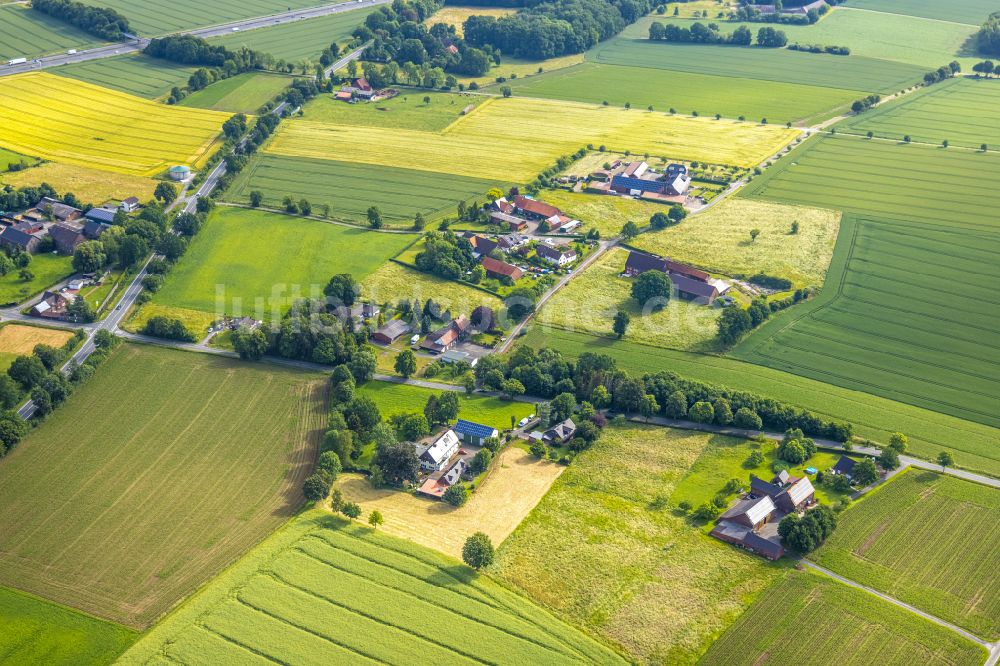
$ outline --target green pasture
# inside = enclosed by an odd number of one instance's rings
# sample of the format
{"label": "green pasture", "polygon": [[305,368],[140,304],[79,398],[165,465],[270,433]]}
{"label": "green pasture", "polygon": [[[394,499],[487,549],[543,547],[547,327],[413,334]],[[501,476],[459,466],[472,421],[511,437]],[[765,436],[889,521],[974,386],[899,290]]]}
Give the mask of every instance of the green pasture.
{"label": "green pasture", "polygon": [[951,145],[978,148],[984,143],[995,150],[1000,148],[1000,80],[961,77],[945,81],[846,120],[837,126],[838,131],[862,135],[870,131],[877,137],[901,141],[907,134],[914,141],[940,145],[946,139]]}
{"label": "green pasture", "polygon": [[24,4],[0,5],[0,60],[4,61],[0,65],[6,68],[6,61],[21,57],[30,59],[71,49],[81,49],[97,45],[102,41],[62,21],[30,9]]}
{"label": "green pasture", "polygon": [[846,215],[824,291],[816,298],[767,322],[735,347],[731,353],[736,358],[919,406],[996,427],[1000,426],[1000,416],[993,407],[1000,401],[1000,359],[990,351],[1000,348],[1000,331],[995,327],[1000,298],[994,286],[1000,279],[1000,265],[994,259],[1000,251],[1000,236],[993,233]]}
{"label": "green pasture", "polygon": [[413,240],[411,235],[379,233],[286,215],[233,207],[220,207],[214,212],[206,225],[195,237],[186,253],[169,275],[164,286],[156,295],[154,304],[217,313],[221,307],[227,312],[254,316],[260,319],[278,319],[295,298],[322,296],[322,290],[333,274],[349,272],[360,281]]}
{"label": "green pasture", "polygon": [[0,587],[0,656],[0,666],[17,666],[23,664],[45,664],[49,666],[74,666],[85,663],[100,666],[112,663],[138,636],[137,632],[84,614],[11,589]]}
{"label": "green pasture", "polygon": [[67,277],[73,273],[72,264],[72,257],[52,253],[33,255],[28,268],[32,275],[31,279],[26,281],[20,277],[20,270],[13,270],[0,277],[0,302],[9,304],[20,303]]}
{"label": "green pasture", "polygon": [[956,478],[911,468],[853,505],[840,516],[837,529],[820,550],[811,555],[817,562],[843,576],[883,592],[966,629],[988,641],[995,641],[1000,635],[1000,579],[996,574],[1000,561],[1000,551],[995,547],[1000,537],[1000,491]]}
{"label": "green pasture", "polygon": [[994,232],[1000,229],[1000,189],[993,185],[1000,180],[1000,153],[981,153],[963,149],[879,140],[844,135],[824,136],[810,140],[779,161],[776,166],[754,180],[740,195],[883,217],[922,222],[929,227]]}
{"label": "green pasture", "polygon": [[37,158],[23,155],[0,147],[0,173],[7,171],[9,164],[18,164],[23,160],[32,166],[38,165],[41,161]]}
{"label": "green pasture", "polygon": [[186,97],[180,102],[181,106],[195,107],[237,113],[254,114],[266,103],[272,100],[292,83],[292,78],[284,75],[255,72],[242,74],[219,81]]}
{"label": "green pasture", "polygon": [[174,662],[209,661],[213,663],[410,663],[416,658],[436,663],[463,664],[482,663],[621,664],[622,658],[532,603],[443,554],[319,511],[307,512],[253,550],[140,640],[118,663],[143,665],[159,658]]}
{"label": "green pasture", "polygon": [[983,22],[990,13],[998,10],[995,0],[951,0],[944,2],[937,0],[851,0],[850,6],[853,8],[904,15],[915,16],[937,20],[954,22],[977,26]]}
{"label": "green pasture", "polygon": [[382,127],[430,131],[441,131],[460,118],[467,106],[477,106],[487,98],[469,93],[449,93],[426,90],[405,89],[396,97],[378,102],[350,104],[336,100],[330,95],[323,95],[313,99],[303,109],[305,119],[339,125]]}
{"label": "green pasture", "polygon": [[147,37],[211,26],[249,18],[264,17],[288,11],[306,8],[324,4],[334,4],[329,0],[284,0],[279,4],[265,0],[175,0],[170,3],[151,2],[147,0],[84,0],[84,4],[114,9],[128,18],[132,28],[141,35]]}
{"label": "green pasture", "polygon": [[[370,398],[376,403],[384,418],[404,412],[415,412],[422,413],[429,397],[433,395],[438,395],[442,392],[417,386],[378,381],[371,381],[358,388],[356,393]],[[463,393],[460,396],[460,412],[458,417],[502,429],[510,428],[512,416],[517,421],[534,412],[532,403],[503,400],[479,396],[469,396]]]}
{"label": "green pasture", "polygon": [[155,99],[166,96],[173,87],[184,87],[197,67],[178,64],[138,54],[131,54],[118,57],[101,59],[66,65],[51,70],[52,73],[75,79],[149,99]]}
{"label": "green pasture", "polygon": [[884,666],[973,666],[983,663],[986,653],[980,646],[953,632],[870,594],[809,571],[789,571],[777,582],[711,646],[700,663],[709,666],[753,666],[765,663],[807,663],[819,666],[865,666],[874,663]]}
{"label": "green pasture", "polygon": [[532,327],[522,342],[534,348],[551,347],[574,359],[586,352],[610,355],[620,367],[639,376],[648,372],[672,371],[681,376],[735,389],[750,391],[808,409],[826,418],[852,422],[857,435],[883,443],[887,443],[892,432],[900,430],[909,436],[911,453],[931,460],[942,450],[949,450],[960,466],[1000,477],[1000,453],[995,445],[1000,439],[1000,431],[995,428],[875,395],[842,387],[805,377],[724,357],[684,352],[559,329]]}
{"label": "green pasture", "polygon": [[[261,153],[236,178],[226,196],[231,201],[247,203],[251,191],[258,190],[263,193],[265,207],[280,207],[284,197],[290,195],[296,199],[307,198],[316,210],[323,204],[331,205],[331,217],[349,222],[367,224],[366,214],[369,207],[376,206],[381,210],[384,222],[391,226],[409,228],[417,211],[427,219],[433,219],[454,211],[458,201],[482,197],[490,188],[501,185],[492,180],[327,159],[298,158]],[[333,156],[349,161],[351,155]]]}
{"label": "green pasture", "polygon": [[295,65],[304,60],[319,64],[319,55],[333,43],[341,43],[349,39],[353,30],[363,23],[365,16],[376,8],[368,6],[357,10],[342,12],[305,20],[289,22],[258,29],[232,33],[209,40],[211,44],[224,46],[232,50],[237,50],[244,47],[270,54],[276,58]]}
{"label": "green pasture", "polygon": [[650,42],[645,34],[638,38],[629,38],[623,34],[598,45],[587,54],[588,61],[604,64],[678,71],[734,78],[774,81],[847,90],[863,90],[871,92],[891,93],[919,82],[927,68],[871,58],[822,55],[778,49]]}
{"label": "green pasture", "polygon": [[671,108],[684,115],[697,112],[702,116],[713,116],[718,113],[727,118],[743,116],[754,122],[766,117],[772,125],[788,122],[811,124],[848,109],[852,101],[868,94],[858,91],[745,78],[736,78],[662,69],[631,67],[590,62],[511,82],[511,86],[519,96],[538,97],[621,106],[629,102],[634,109],[645,109],[649,106],[664,112]]}

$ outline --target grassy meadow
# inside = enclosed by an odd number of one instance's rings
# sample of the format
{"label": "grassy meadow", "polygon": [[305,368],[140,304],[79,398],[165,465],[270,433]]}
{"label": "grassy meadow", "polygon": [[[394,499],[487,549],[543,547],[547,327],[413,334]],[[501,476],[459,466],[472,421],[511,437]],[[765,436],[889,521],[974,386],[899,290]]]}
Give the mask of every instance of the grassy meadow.
{"label": "grassy meadow", "polygon": [[[372,398],[385,419],[395,414],[414,412],[422,413],[429,397],[433,395],[438,395],[442,392],[417,386],[378,381],[371,381],[357,388],[357,394]],[[512,416],[516,422],[532,413],[535,409],[531,403],[502,400],[498,398],[471,396],[461,393],[459,417],[499,429],[510,428]]]}
{"label": "grassy meadow", "polygon": [[[453,213],[459,201],[477,199],[482,200],[489,189],[497,185],[496,181],[457,175],[433,173],[394,167],[328,159],[290,157],[260,153],[236,178],[226,194],[227,200],[248,204],[250,192],[256,190],[263,193],[265,207],[280,208],[285,195],[296,199],[307,198],[316,210],[323,205],[331,206],[331,217],[351,223],[367,225],[367,209],[374,205],[380,209],[385,224],[390,227],[410,229],[416,212],[422,213],[428,221]],[[342,158],[347,161],[352,156],[345,153]]]}
{"label": "grassy meadow", "polygon": [[74,164],[66,164],[58,162],[46,162],[36,167],[18,172],[0,173],[0,183],[8,184],[14,187],[38,186],[43,183],[47,183],[60,193],[73,193],[82,201],[99,205],[110,200],[120,200],[134,195],[144,202],[152,199],[158,181],[151,178],[121,173],[113,173]]}
{"label": "grassy meadow", "polygon": [[303,109],[305,118],[311,121],[335,124],[371,127],[409,129],[429,131],[441,131],[462,117],[465,109],[478,106],[489,98],[469,93],[451,93],[419,89],[404,91],[400,96],[374,103],[348,104],[325,95],[314,98]]}
{"label": "grassy meadow", "polygon": [[714,437],[709,435],[640,425],[607,428],[595,446],[577,456],[530,515],[502,545],[493,571],[499,578],[573,622],[622,647],[638,663],[693,664],[715,638],[725,630],[780,573],[784,565],[769,563],[707,536],[668,507],[661,507]]}
{"label": "grassy meadow", "polygon": [[175,164],[196,166],[205,160],[216,143],[228,114],[197,109],[170,107],[84,82],[41,72],[4,77],[0,82],[0,142],[9,149],[69,164],[141,176],[153,175]]}
{"label": "grassy meadow", "polygon": [[635,109],[645,109],[650,106],[659,112],[673,108],[683,116],[695,112],[705,117],[719,114],[727,118],[744,117],[756,121],[766,117],[770,123],[782,125],[787,122],[811,124],[847,110],[852,101],[867,94],[856,90],[700,73],[587,62],[579,65],[516,81],[509,84],[517,95],[600,104],[607,102],[616,108],[628,103]]}
{"label": "grassy meadow", "polygon": [[324,376],[276,368],[264,368],[226,359],[152,347],[127,345],[115,351],[93,378],[0,462],[0,502],[6,507],[0,518],[0,582],[132,627],[145,627],[298,511],[302,504],[301,482],[310,471],[326,416]]}
{"label": "grassy meadow", "polygon": [[19,276],[19,271],[12,271],[0,277],[0,304],[15,304],[20,303],[67,277],[73,274],[72,263],[72,257],[54,254],[35,254],[32,258],[29,268],[33,276],[30,280],[26,281]]}
{"label": "grassy meadow", "polygon": [[576,358],[586,352],[605,354],[615,359],[619,367],[637,375],[649,372],[672,371],[682,376],[736,389],[750,391],[808,409],[826,418],[850,421],[854,426],[856,435],[886,444],[892,432],[900,430],[909,436],[911,454],[933,460],[942,449],[950,451],[960,467],[1000,476],[1000,455],[995,444],[1000,438],[1000,430],[995,428],[875,395],[727,357],[684,352],[555,328],[531,327],[522,342],[534,348],[549,347],[557,349],[570,358]]}
{"label": "grassy meadow", "polygon": [[600,335],[613,336],[612,326],[615,315],[620,309],[628,312],[632,319],[623,340],[689,351],[715,351],[720,349],[716,340],[717,322],[721,308],[693,303],[679,298],[671,298],[665,306],[655,311],[644,312],[644,305],[636,302],[631,296],[632,279],[620,277],[629,252],[620,248],[613,248],[555,294],[536,315],[535,325],[544,329],[553,326],[574,331],[584,331]]}
{"label": "grassy meadow", "polygon": [[985,656],[982,648],[953,632],[871,595],[812,572],[789,571],[783,579],[773,585],[708,651],[701,663],[707,666],[753,666],[765,663],[807,663],[834,666],[863,666],[874,663],[886,666],[909,666],[915,663],[938,666],[971,666],[983,663]]}
{"label": "grassy meadow", "polygon": [[[352,31],[364,22],[364,18],[376,8],[369,6],[357,10],[331,14],[306,20],[278,24],[273,26],[229,34],[209,40],[212,45],[220,45],[233,50],[245,47],[262,52],[296,65],[303,60],[318,63],[319,55],[333,43],[341,43],[350,39]],[[310,5],[322,4],[314,2]]]}
{"label": "grassy meadow", "polygon": [[870,131],[877,137],[902,141],[908,134],[913,141],[936,144],[948,139],[951,145],[978,148],[983,144],[1000,147],[1000,81],[993,79],[978,79],[963,77],[941,82],[838,124],[838,131],[863,135]]}
{"label": "grassy meadow", "polygon": [[0,635],[0,666],[15,666],[22,664],[45,664],[49,666],[75,666],[83,663],[101,666],[111,663],[139,637],[137,632],[13,590],[0,587],[0,626],[4,627]]}
{"label": "grassy meadow", "polygon": [[322,296],[322,289],[335,273],[350,273],[360,281],[413,240],[410,235],[379,233],[284,215],[240,208],[219,207],[196,237],[155,298],[153,303],[217,314],[221,305],[227,313],[244,313],[263,319],[278,319],[295,298]]}
{"label": "grassy meadow", "polygon": [[816,562],[845,577],[883,592],[966,629],[990,642],[1000,637],[1000,581],[995,574],[1000,564],[1000,552],[994,547],[1000,537],[1000,493],[995,489],[932,472],[911,469],[855,504],[840,516],[837,529],[820,550],[811,556]]}
{"label": "grassy meadow", "polygon": [[167,96],[173,87],[184,87],[197,67],[179,64],[138,54],[129,54],[121,56],[74,63],[49,70],[51,73],[148,99],[157,99]]}
{"label": "grassy meadow", "polygon": [[[826,288],[812,301],[772,319],[738,344],[731,353],[736,358],[871,393],[997,427],[1000,417],[992,407],[1000,398],[1000,359],[986,351],[1000,347],[1000,334],[994,326],[1000,298],[991,285],[1000,280],[1000,266],[990,259],[1000,252],[1000,236],[993,233],[930,227],[925,224],[896,222],[874,218],[846,216]],[[934,264],[932,273],[921,269]]]}
{"label": "grassy meadow", "polygon": [[958,2],[941,3],[936,0],[852,0],[851,6],[860,9],[903,15],[922,17],[931,19],[961,23],[977,26],[983,22],[989,13],[996,11],[996,4],[991,0],[962,0]]}
{"label": "grassy meadow", "polygon": [[0,178],[3,178],[10,164],[19,165],[21,161],[27,162],[29,166],[35,166],[39,164],[40,160],[34,157],[28,156],[8,150],[4,148],[0,148]]}
{"label": "grassy meadow", "polygon": [[624,664],[618,655],[524,599],[452,559],[427,548],[318,512],[303,515],[256,548],[144,637],[118,662],[126,666],[163,658],[182,663],[207,660],[216,663],[405,663],[416,658],[451,664],[494,663],[567,663]]}
{"label": "grassy meadow", "polygon": [[[644,233],[631,241],[632,246],[662,256],[668,256],[716,272],[732,276],[750,276],[760,272],[789,279],[797,286],[822,285],[834,251],[841,215],[837,211],[786,205],[747,199],[729,198],[718,205],[664,230]],[[752,242],[748,233],[753,229],[761,230],[759,236]],[[791,234],[792,222],[799,223],[798,233]]]}
{"label": "grassy meadow", "polygon": [[400,299],[417,300],[424,303],[428,298],[455,313],[470,312],[480,305],[486,305],[497,311],[501,306],[501,300],[494,295],[473,287],[425,273],[395,262],[386,262],[362,282],[362,294],[366,299],[380,303],[397,303]]}
{"label": "grassy meadow", "polygon": [[242,74],[219,81],[186,97],[180,102],[179,106],[208,109],[233,113],[255,114],[266,103],[273,99],[291,84],[292,78],[284,75],[255,72]]}
{"label": "grassy meadow", "polygon": [[20,57],[34,58],[75,48],[80,49],[100,44],[101,40],[60,20],[30,9],[23,3],[0,6],[0,59],[6,67],[6,61]]}

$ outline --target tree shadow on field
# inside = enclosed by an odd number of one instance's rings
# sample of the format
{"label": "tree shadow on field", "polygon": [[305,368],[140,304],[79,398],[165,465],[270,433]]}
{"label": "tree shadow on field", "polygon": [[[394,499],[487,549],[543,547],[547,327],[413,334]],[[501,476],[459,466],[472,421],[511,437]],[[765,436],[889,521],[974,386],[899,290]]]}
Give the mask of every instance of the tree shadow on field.
{"label": "tree shadow on field", "polygon": [[479,578],[479,574],[473,569],[464,565],[456,564],[441,567],[435,572],[426,578],[427,582],[439,587],[452,588],[459,588],[466,585],[472,584]]}

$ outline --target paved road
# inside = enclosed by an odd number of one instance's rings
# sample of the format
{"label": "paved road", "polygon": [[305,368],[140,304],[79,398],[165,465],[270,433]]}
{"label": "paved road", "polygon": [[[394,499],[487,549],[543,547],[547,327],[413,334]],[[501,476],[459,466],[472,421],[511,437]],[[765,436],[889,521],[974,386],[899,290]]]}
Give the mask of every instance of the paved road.
{"label": "paved road", "polygon": [[[391,0],[361,0],[280,13],[268,16],[251,18],[215,26],[201,28],[175,34],[190,34],[205,38],[252,30],[349,11],[361,8],[387,4]],[[149,39],[137,38],[126,42],[110,44],[90,49],[82,49],[72,56],[67,53],[56,54],[29,61],[21,65],[9,66],[4,63],[0,64],[0,76],[10,75],[47,69],[73,63],[97,60],[140,51],[148,44]],[[341,67],[346,65],[347,60],[343,60]]]}
{"label": "paved road", "polygon": [[987,666],[995,664],[1000,656],[1000,642],[994,643],[989,643],[966,630],[879,591],[839,575],[825,568],[806,559],[801,559],[802,564],[826,575],[848,586],[863,590],[899,607],[911,612],[948,629],[986,648],[990,655],[986,662]]}

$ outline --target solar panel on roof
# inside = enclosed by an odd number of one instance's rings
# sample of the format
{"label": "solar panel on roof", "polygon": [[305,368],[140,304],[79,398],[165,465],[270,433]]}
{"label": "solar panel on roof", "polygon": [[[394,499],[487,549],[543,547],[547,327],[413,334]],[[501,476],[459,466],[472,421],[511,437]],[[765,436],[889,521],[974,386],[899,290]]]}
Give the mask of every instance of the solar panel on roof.
{"label": "solar panel on roof", "polygon": [[487,438],[493,436],[495,428],[461,419],[458,419],[454,429],[458,433],[470,435],[476,437]]}

